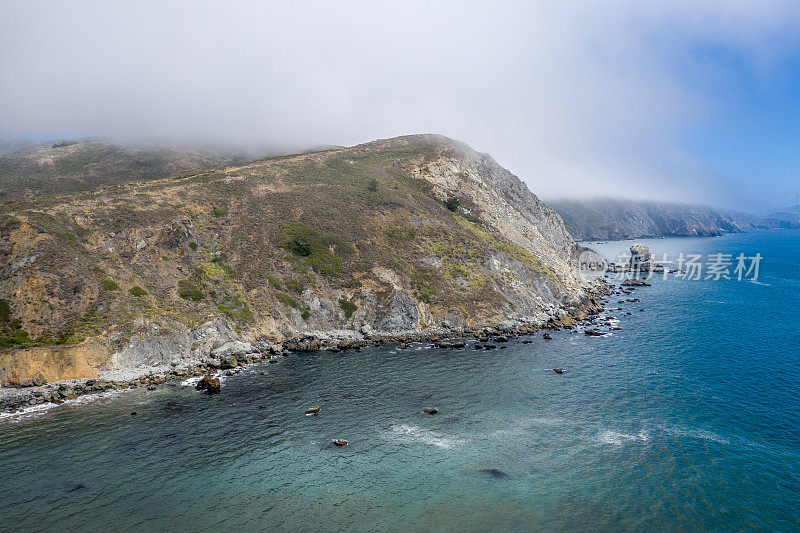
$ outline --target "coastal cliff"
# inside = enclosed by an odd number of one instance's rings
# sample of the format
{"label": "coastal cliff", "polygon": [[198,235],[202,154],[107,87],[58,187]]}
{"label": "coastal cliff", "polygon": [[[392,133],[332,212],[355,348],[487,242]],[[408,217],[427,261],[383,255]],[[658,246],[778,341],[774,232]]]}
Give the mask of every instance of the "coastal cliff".
{"label": "coastal cliff", "polygon": [[736,233],[753,229],[776,227],[771,221],[750,214],[701,206],[694,206],[685,204],[644,201],[633,201],[617,199],[598,199],[594,200],[556,200],[547,202],[560,214],[571,235],[579,241],[598,240],[615,240],[645,238],[718,236],[727,233]]}
{"label": "coastal cliff", "polygon": [[456,336],[493,326],[510,331],[568,322],[594,308],[597,285],[582,278],[578,269],[579,249],[556,212],[539,200],[521,181],[488,156],[440,135],[415,135],[311,153],[271,158],[169,177],[106,180],[64,194],[61,186],[41,194],[15,195],[13,191],[26,189],[18,180],[2,192],[3,215],[0,224],[0,345],[0,379],[6,383],[91,377],[102,369],[125,369],[200,361],[226,341],[239,339],[261,345],[280,343],[291,349],[308,349],[387,338],[401,339],[422,335]]}

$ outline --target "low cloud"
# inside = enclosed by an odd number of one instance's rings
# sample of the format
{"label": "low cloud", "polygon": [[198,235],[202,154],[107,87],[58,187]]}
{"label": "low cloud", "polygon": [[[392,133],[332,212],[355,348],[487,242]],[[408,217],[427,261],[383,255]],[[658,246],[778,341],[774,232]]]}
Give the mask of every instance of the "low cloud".
{"label": "low cloud", "polygon": [[[408,133],[435,132],[454,137],[492,155],[528,182],[542,197],[610,195],[710,201],[728,178],[686,141],[730,110],[717,96],[730,89],[733,73],[710,55],[717,49],[731,55],[754,77],[769,78],[787,57],[797,53],[800,18],[792,2],[539,2],[535,4],[504,2],[274,2],[1,2],[0,8],[0,136],[67,137],[89,135],[125,140],[160,138],[280,147],[324,144],[350,144]],[[736,206],[740,198],[731,192],[725,202]],[[734,185],[746,197],[747,183]]]}

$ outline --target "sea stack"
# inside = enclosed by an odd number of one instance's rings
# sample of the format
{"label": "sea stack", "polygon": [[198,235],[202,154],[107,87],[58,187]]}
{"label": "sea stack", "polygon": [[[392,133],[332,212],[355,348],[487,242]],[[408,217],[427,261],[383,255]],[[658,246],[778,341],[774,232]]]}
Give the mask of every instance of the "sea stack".
{"label": "sea stack", "polygon": [[631,254],[629,262],[629,269],[633,271],[648,272],[653,270],[653,264],[649,246],[642,243],[636,243],[630,247],[630,252]]}

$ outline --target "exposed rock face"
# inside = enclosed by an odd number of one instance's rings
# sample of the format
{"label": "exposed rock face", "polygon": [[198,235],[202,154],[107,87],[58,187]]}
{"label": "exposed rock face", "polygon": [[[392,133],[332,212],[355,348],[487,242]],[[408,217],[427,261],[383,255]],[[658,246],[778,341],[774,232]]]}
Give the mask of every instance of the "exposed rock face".
{"label": "exposed rock face", "polygon": [[568,233],[560,216],[531,192],[520,179],[498,164],[487,154],[481,154],[460,143],[453,143],[452,152],[436,161],[420,167],[415,171],[418,176],[434,184],[436,193],[443,199],[454,196],[462,200],[467,208],[491,226],[496,228],[508,239],[533,253],[549,270],[565,283],[578,288],[581,284],[576,268],[579,252],[578,246]]}
{"label": "exposed rock face", "polygon": [[419,323],[419,311],[418,304],[414,301],[402,290],[395,290],[387,305],[379,312],[372,327],[373,330],[386,333],[399,333],[417,330]]}
{"label": "exposed rock face", "polygon": [[255,352],[255,351],[251,343],[239,341],[230,341],[211,351],[211,357],[220,359],[224,359],[230,356],[237,358],[242,355]]}
{"label": "exposed rock face", "polygon": [[[92,196],[67,195],[42,206],[33,199],[0,208],[0,298],[8,307],[0,306],[0,337],[69,346],[0,351],[0,363],[19,383],[40,372],[49,382],[106,368],[123,369],[181,364],[204,359],[211,367],[233,368],[267,343],[281,343],[289,349],[307,350],[361,343],[366,339],[439,332],[447,336],[492,325],[510,333],[522,327],[569,325],[577,309],[583,314],[594,305],[589,296],[597,284],[582,277],[577,263],[581,250],[567,232],[560,217],[490,157],[441,136],[409,136],[320,152],[258,161],[185,177],[128,184],[124,189],[97,189]],[[91,352],[76,347],[93,346]]]}

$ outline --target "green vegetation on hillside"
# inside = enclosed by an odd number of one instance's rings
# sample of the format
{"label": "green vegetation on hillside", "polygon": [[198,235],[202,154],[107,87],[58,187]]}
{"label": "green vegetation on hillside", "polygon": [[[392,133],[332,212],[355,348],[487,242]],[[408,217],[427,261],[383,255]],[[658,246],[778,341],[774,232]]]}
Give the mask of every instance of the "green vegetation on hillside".
{"label": "green vegetation on hillside", "polygon": [[142,297],[147,295],[148,293],[146,290],[138,286],[135,286],[128,290],[130,294],[136,297]]}
{"label": "green vegetation on hillside", "polygon": [[9,346],[30,344],[31,340],[26,332],[22,327],[21,321],[12,317],[11,309],[8,301],[0,298],[0,347]]}
{"label": "green vegetation on hillside", "polygon": [[338,301],[340,306],[345,313],[346,318],[350,318],[357,308],[356,304],[344,298],[340,298]]}
{"label": "green vegetation on hillside", "polygon": [[104,290],[109,291],[116,291],[120,289],[118,283],[113,280],[109,279],[104,279],[101,283]]}
{"label": "green vegetation on hillside", "polygon": [[[481,213],[463,190],[443,201],[441,190],[419,177],[419,170],[429,162],[458,160],[459,152],[449,140],[424,135],[377,142],[347,149],[269,158],[232,168],[201,171],[169,179],[151,179],[149,174],[140,183],[113,173],[65,197],[20,197],[1,205],[9,214],[0,225],[0,238],[8,240],[13,232],[20,240],[2,249],[13,250],[8,261],[22,265],[3,286],[6,296],[12,284],[21,296],[9,304],[21,317],[34,316],[26,300],[48,301],[52,307],[36,323],[18,321],[1,327],[6,342],[26,344],[27,330],[40,343],[76,342],[103,331],[130,338],[136,327],[136,318],[159,316],[160,322],[194,326],[223,315],[239,329],[257,320],[276,320],[278,329],[295,308],[313,327],[319,327],[306,304],[319,297],[339,306],[348,319],[358,310],[355,302],[374,302],[364,310],[380,309],[390,301],[394,290],[402,290],[428,304],[432,313],[449,313],[453,309],[467,316],[492,317],[510,305],[502,292],[514,273],[499,274],[489,266],[490,258],[507,256],[552,282],[556,278],[534,255],[468,213]],[[80,151],[82,145],[48,149],[30,158],[47,157],[48,150]]]}

